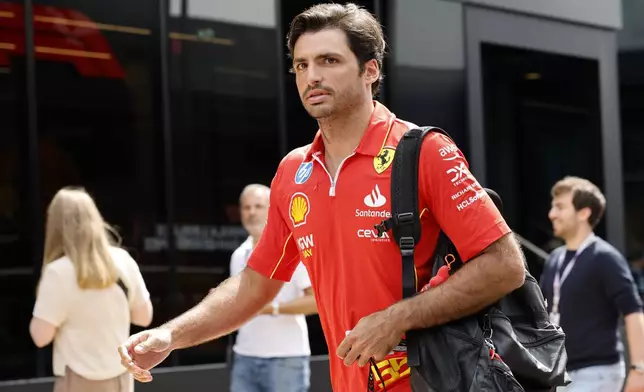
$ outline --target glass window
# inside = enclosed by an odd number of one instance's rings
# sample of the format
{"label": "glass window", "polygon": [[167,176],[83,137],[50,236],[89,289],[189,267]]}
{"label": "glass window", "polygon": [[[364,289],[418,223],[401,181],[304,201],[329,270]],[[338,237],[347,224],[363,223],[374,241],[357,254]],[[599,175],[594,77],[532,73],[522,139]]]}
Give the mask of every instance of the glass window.
{"label": "glass window", "polygon": [[[42,205],[43,211],[58,188],[69,185],[85,187],[92,195],[106,220],[117,227],[123,238],[123,245],[139,263],[155,305],[154,325],[167,320],[166,308],[158,305],[165,296],[167,261],[165,252],[150,251],[148,238],[154,237],[165,220],[162,141],[162,130],[159,112],[160,93],[158,29],[158,3],[154,0],[118,0],[107,2],[96,0],[36,0],[34,6],[35,50],[39,128],[38,135]],[[46,371],[51,374],[51,356],[47,355]]]}
{"label": "glass window", "polygon": [[3,308],[0,317],[0,345],[3,349],[3,353],[0,357],[0,380],[5,379],[33,377],[35,373],[36,351],[29,335],[27,326],[30,319],[34,295],[33,283],[34,259],[29,247],[30,235],[26,213],[28,209],[26,191],[28,176],[26,170],[27,166],[26,79],[24,9],[21,1],[0,2],[0,116],[2,123],[0,130],[0,299]]}
{"label": "glass window", "polygon": [[389,75],[385,75],[385,95],[391,108],[397,116],[420,126],[433,125],[445,129],[454,139],[466,156],[468,156],[467,123],[465,57],[463,34],[463,6],[458,3],[438,0],[412,1],[396,0],[388,3],[391,22],[389,37],[390,53],[388,59],[389,63]]}
{"label": "glass window", "polygon": [[[170,78],[175,220],[174,235],[178,268],[178,285],[181,296],[177,297],[176,310],[182,312],[193,306],[229,275],[230,255],[248,236],[241,226],[238,209],[238,197],[244,186],[250,183],[270,184],[281,158],[278,118],[278,87],[276,75],[278,62],[276,22],[274,0],[250,1],[205,1],[191,0],[170,8]],[[177,353],[181,365],[224,361],[228,339],[224,338]],[[264,11],[250,13],[249,8]]]}
{"label": "glass window", "polygon": [[624,181],[624,191],[626,226],[626,250],[628,259],[635,262],[638,269],[644,266],[644,200],[641,196],[644,191],[644,138],[644,3],[636,0],[623,0],[623,28],[618,34],[619,53],[618,58],[619,66],[621,122]]}

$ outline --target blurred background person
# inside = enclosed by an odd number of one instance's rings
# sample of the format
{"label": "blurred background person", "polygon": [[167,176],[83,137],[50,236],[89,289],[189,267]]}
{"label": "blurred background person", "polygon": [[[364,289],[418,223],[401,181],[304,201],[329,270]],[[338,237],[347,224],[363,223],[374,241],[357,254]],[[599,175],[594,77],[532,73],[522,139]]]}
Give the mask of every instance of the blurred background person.
{"label": "blurred background person", "polygon": [[[233,347],[231,392],[301,392],[308,391],[310,384],[310,345],[305,315],[317,313],[317,308],[309,276],[304,265],[300,262],[290,282],[285,283],[271,304],[267,305],[257,316],[239,329]],[[258,242],[267,221],[270,191],[269,187],[258,184],[252,184],[245,187],[240,196],[240,209],[242,225],[249,233],[249,238],[232,253],[230,265],[230,276],[237,275],[243,270],[254,247]]]}
{"label": "blurred background person", "polygon": [[569,392],[617,392],[622,390],[626,376],[623,349],[618,328],[620,315],[624,315],[631,362],[625,392],[644,391],[644,317],[642,313],[642,303],[626,260],[615,247],[594,234],[593,229],[601,221],[606,205],[606,200],[599,188],[588,180],[576,177],[566,177],[555,184],[551,191],[552,203],[549,215],[555,235],[566,243],[551,253],[540,281],[540,285],[546,299],[552,322],[561,326],[566,334],[567,368],[573,381],[568,387],[557,389]]}
{"label": "blurred background person", "polygon": [[37,291],[37,297],[30,326],[30,334],[37,347],[44,347],[53,341],[53,372],[56,377],[53,392],[130,392],[134,390],[132,377],[126,372],[114,347],[129,336],[131,323],[144,327],[151,323],[153,310],[150,296],[137,264],[125,250],[116,246],[110,233],[118,240],[118,236],[103,219],[92,198],[84,189],[64,188],[56,193],[48,208],[47,213],[43,268]]}

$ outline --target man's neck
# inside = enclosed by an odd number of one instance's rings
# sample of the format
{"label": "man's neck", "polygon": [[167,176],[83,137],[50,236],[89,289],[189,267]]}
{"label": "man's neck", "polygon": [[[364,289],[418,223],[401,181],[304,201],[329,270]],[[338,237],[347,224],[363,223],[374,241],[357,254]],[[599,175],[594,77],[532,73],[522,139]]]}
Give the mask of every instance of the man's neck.
{"label": "man's neck", "polygon": [[252,249],[254,249],[258,242],[259,242],[260,238],[258,235],[257,237],[251,236],[252,240]]}
{"label": "man's neck", "polygon": [[322,133],[325,151],[325,157],[329,163],[337,165],[344,159],[352,153],[359,144],[369,124],[374,108],[373,101],[369,100],[361,105],[341,115],[323,119],[318,121],[321,133]]}
{"label": "man's neck", "polygon": [[581,245],[587,238],[592,232],[592,228],[585,226],[581,226],[575,234],[570,236],[570,238],[566,238],[565,241],[567,250],[578,250]]}

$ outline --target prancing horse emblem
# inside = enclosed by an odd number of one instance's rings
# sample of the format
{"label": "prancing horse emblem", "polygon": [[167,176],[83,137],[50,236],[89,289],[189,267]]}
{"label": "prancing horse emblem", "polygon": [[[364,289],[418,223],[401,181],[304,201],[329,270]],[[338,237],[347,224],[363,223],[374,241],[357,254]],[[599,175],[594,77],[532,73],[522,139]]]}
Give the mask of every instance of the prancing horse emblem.
{"label": "prancing horse emblem", "polygon": [[396,150],[390,147],[384,147],[374,159],[373,163],[375,171],[379,174],[383,173],[390,166],[393,161],[394,155]]}

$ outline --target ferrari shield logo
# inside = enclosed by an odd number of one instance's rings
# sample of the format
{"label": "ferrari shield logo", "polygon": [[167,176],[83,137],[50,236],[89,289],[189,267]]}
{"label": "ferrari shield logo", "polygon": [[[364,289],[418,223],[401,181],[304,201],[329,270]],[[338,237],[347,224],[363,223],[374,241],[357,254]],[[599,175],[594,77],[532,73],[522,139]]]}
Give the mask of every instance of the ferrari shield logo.
{"label": "ferrari shield logo", "polygon": [[379,174],[383,173],[390,166],[394,159],[395,149],[388,147],[384,147],[379,153],[376,157],[374,157],[373,163],[375,171]]}

